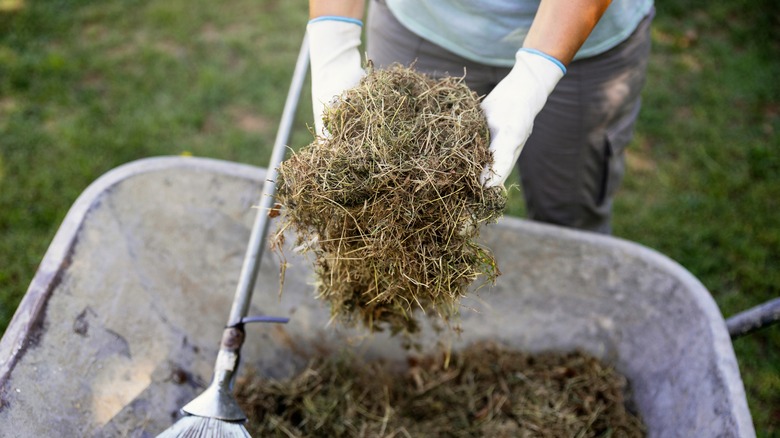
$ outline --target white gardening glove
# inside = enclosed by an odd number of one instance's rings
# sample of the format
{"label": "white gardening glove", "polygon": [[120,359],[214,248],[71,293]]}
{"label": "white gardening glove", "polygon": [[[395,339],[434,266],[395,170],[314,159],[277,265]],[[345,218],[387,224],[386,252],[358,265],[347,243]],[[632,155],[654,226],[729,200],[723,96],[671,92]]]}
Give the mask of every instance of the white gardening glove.
{"label": "white gardening glove", "polygon": [[361,64],[361,59],[358,47],[361,43],[362,21],[352,18],[333,16],[325,16],[311,19],[306,27],[308,32],[312,85],[312,100],[315,126],[317,135],[328,136],[323,125],[322,117],[325,107],[331,103],[336,96],[340,95],[343,91],[356,85],[365,74]]}
{"label": "white gardening glove", "polygon": [[491,138],[490,149],[493,154],[494,162],[492,169],[488,166],[483,170],[482,180],[486,187],[501,186],[510,174],[532,130],[534,120],[545,104],[548,97],[567,70],[560,61],[539,51],[525,48],[519,50],[516,55],[516,63],[509,73],[486,97],[481,104],[487,120]]}

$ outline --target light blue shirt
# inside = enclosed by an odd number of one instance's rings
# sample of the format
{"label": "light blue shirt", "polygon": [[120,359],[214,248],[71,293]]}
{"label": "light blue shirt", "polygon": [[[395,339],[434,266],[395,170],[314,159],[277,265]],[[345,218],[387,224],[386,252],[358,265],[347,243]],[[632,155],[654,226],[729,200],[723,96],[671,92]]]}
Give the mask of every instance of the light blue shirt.
{"label": "light blue shirt", "polygon": [[[516,52],[522,45],[541,0],[386,0],[387,5],[397,19],[412,32],[467,59],[489,65],[507,67],[514,66]],[[613,0],[601,19],[576,55],[575,59],[587,58],[604,52],[614,47],[629,37],[653,6],[653,0]]]}

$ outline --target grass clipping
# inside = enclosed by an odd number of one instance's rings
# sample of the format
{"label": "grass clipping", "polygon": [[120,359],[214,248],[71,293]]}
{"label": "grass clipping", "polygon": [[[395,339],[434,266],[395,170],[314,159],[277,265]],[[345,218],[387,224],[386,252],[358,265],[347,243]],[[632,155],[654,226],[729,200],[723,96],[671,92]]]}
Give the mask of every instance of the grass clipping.
{"label": "grass clipping", "polygon": [[344,92],[323,116],[329,138],[318,137],[280,165],[277,183],[277,199],[286,213],[277,240],[290,225],[297,232],[298,244],[314,253],[319,297],[330,303],[333,319],[351,326],[360,323],[375,331],[388,326],[394,332],[413,332],[419,327],[414,315],[416,308],[449,321],[458,314],[459,301],[471,283],[481,276],[492,282],[500,272],[490,251],[475,242],[480,226],[498,219],[506,206],[506,193],[502,187],[485,189],[479,180],[484,167],[492,163],[488,128],[476,94],[457,78],[435,80],[400,65],[384,70],[370,70],[358,86]]}
{"label": "grass clipping", "polygon": [[478,343],[452,355],[440,354],[408,359],[408,368],[395,370],[386,363],[362,361],[345,353],[312,359],[302,371],[287,379],[265,379],[253,374],[244,375],[236,384],[237,399],[249,418],[247,428],[253,436],[286,437],[326,436],[337,437],[644,437],[645,429],[641,420],[627,409],[627,380],[612,368],[593,357],[580,352],[527,354],[507,349],[492,343]]}

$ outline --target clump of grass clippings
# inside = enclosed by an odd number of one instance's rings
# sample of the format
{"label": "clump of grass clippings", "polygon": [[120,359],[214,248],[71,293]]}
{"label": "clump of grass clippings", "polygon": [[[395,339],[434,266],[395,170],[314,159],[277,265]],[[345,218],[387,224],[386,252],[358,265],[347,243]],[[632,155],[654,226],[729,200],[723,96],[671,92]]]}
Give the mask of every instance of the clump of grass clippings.
{"label": "clump of grass clippings", "polygon": [[627,409],[627,380],[611,367],[589,355],[580,352],[528,354],[508,349],[492,343],[478,343],[450,356],[444,353],[408,359],[405,368],[377,361],[365,362],[345,352],[327,357],[315,357],[300,373],[283,380],[263,379],[252,373],[238,380],[236,387],[237,398],[250,419],[246,426],[253,436],[276,437],[543,437],[644,437],[646,432],[642,420]]}
{"label": "clump of grass clippings", "polygon": [[492,164],[488,127],[477,96],[458,78],[433,79],[398,64],[387,70],[370,70],[358,86],[343,93],[325,113],[324,121],[330,137],[317,136],[311,144],[294,154],[279,167],[277,199],[285,214],[275,243],[289,226],[297,232],[298,244],[314,253],[319,297],[330,303],[333,319],[351,326],[360,323],[375,331],[388,327],[394,332],[414,332],[418,326],[414,313],[418,310],[441,317],[448,323],[458,314],[459,299],[480,275],[490,283],[500,272],[490,251],[474,242],[482,225],[497,220],[506,206],[506,193],[502,187],[486,189],[479,178],[484,168]]}

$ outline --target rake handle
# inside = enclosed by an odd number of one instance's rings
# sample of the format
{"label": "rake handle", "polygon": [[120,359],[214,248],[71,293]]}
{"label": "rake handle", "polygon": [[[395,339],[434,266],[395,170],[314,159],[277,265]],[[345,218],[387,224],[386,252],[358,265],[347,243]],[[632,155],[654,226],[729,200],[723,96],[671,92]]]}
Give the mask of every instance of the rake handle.
{"label": "rake handle", "polygon": [[263,252],[269,221],[268,213],[273,206],[276,187],[277,170],[284,157],[301,91],[307,74],[309,60],[308,37],[305,35],[301,46],[280,122],[267,171],[260,202],[249,240],[227,325],[227,327],[234,327],[239,325],[247,314],[251,300]]}

